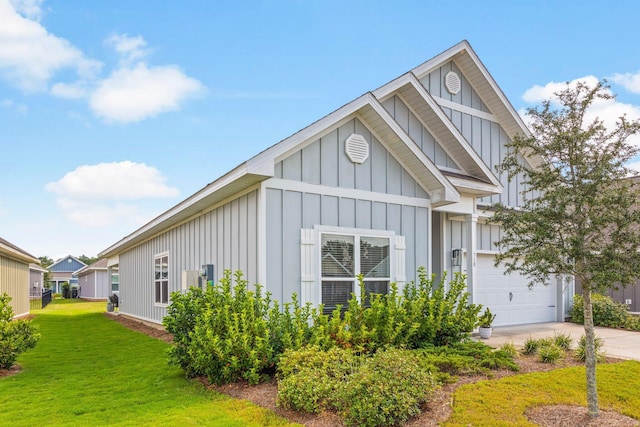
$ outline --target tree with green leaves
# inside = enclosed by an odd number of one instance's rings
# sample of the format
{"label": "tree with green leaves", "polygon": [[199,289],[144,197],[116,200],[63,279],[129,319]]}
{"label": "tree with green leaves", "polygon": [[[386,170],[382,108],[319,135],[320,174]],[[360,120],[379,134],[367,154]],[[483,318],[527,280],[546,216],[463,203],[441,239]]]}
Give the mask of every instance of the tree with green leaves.
{"label": "tree with green leaves", "polygon": [[90,257],[83,254],[84,255],[82,255],[76,258],[87,265],[90,265],[97,261],[99,259],[96,257]]}
{"label": "tree with green leaves", "polygon": [[[503,250],[495,262],[504,264],[508,273],[518,271],[531,279],[530,285],[546,283],[556,275],[571,275],[581,282],[584,305],[584,325],[586,341],[586,367],[588,412],[595,418],[598,414],[598,398],[596,386],[596,361],[591,293],[633,283],[640,275],[640,211],[637,207],[639,192],[634,180],[629,178],[631,171],[625,166],[638,152],[638,148],[628,143],[628,138],[640,132],[640,123],[621,116],[614,125],[607,128],[601,119],[587,120],[588,111],[596,102],[606,102],[615,98],[605,81],[593,86],[580,82],[556,93],[557,100],[546,100],[540,107],[529,109],[531,136],[516,136],[508,146],[508,153],[498,168],[498,173],[507,173],[510,181],[519,175],[523,178],[522,192],[525,204],[517,209],[500,204],[494,205],[495,213],[491,221],[501,226],[504,234],[497,243]],[[526,155],[533,167],[522,161],[522,155]]]}

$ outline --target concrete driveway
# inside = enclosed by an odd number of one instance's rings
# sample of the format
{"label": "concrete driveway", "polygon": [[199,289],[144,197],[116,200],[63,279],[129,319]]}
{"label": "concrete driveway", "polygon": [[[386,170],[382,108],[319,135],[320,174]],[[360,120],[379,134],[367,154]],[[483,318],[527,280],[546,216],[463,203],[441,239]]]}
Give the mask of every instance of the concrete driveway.
{"label": "concrete driveway", "polygon": [[[491,346],[497,347],[506,342],[512,342],[517,348],[521,348],[526,339],[530,337],[537,339],[547,337],[552,337],[557,333],[569,334],[573,340],[572,348],[576,348],[577,342],[584,333],[584,326],[571,323],[550,322],[516,326],[510,326],[494,327],[491,338],[487,340],[480,340]],[[608,356],[626,359],[640,360],[640,332],[635,332],[602,327],[595,327],[596,335],[603,339],[604,343],[604,348]],[[480,339],[478,334],[474,334],[475,338]]]}

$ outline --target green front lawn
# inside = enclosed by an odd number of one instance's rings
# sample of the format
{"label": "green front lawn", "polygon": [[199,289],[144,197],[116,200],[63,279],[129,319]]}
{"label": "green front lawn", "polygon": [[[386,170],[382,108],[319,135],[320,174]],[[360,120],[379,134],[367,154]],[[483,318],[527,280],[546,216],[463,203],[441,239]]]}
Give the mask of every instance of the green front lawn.
{"label": "green front lawn", "polygon": [[[492,426],[535,425],[527,421],[525,414],[526,410],[536,406],[562,404],[586,406],[586,384],[584,367],[571,367],[547,372],[511,376],[499,380],[485,381],[462,386],[455,391],[453,398],[454,402],[453,413],[445,425],[450,426]],[[640,362],[628,361],[621,363],[599,365],[597,369],[597,378],[600,408],[614,411],[640,420]]]}
{"label": "green front lawn", "polygon": [[220,394],[206,390],[199,382],[186,380],[180,368],[168,367],[166,354],[169,344],[129,330],[104,316],[105,302],[92,303],[55,299],[46,309],[33,312],[38,315],[33,321],[38,327],[42,337],[36,347],[21,355],[18,360],[23,369],[21,373],[0,379],[0,426],[67,425],[121,425],[144,426],[175,425],[249,426],[290,425],[272,412],[244,401],[235,400]]}

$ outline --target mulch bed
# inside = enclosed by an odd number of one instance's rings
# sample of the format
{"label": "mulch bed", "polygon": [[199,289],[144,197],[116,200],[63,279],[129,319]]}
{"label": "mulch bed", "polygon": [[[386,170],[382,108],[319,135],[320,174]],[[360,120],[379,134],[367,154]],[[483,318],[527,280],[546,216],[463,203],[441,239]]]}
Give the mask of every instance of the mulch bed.
{"label": "mulch bed", "polygon": [[[570,351],[564,359],[555,364],[539,363],[536,358],[531,356],[521,356],[515,359],[521,371],[500,370],[492,371],[490,376],[479,375],[468,377],[460,377],[456,383],[444,385],[422,409],[422,414],[406,423],[404,427],[435,426],[448,419],[451,414],[452,393],[461,385],[487,379],[496,379],[513,375],[535,372],[544,372],[566,367],[583,365],[576,361]],[[211,385],[204,377],[200,381],[207,387],[235,398],[251,401],[255,404],[268,409],[289,420],[310,427],[342,427],[343,423],[338,415],[328,412],[317,414],[308,414],[276,407],[277,384],[275,380],[253,386],[246,383],[237,383],[220,386]],[[609,426],[615,427],[632,426],[640,426],[638,421],[614,412],[601,410],[599,417],[591,420],[585,407],[562,405],[552,405],[532,408],[525,414],[531,422],[544,427],[586,427]],[[165,331],[146,325],[139,321],[123,316],[108,314],[109,317],[129,328],[169,343],[172,343],[172,335]],[[606,363],[616,363],[622,360],[614,358],[607,358]]]}

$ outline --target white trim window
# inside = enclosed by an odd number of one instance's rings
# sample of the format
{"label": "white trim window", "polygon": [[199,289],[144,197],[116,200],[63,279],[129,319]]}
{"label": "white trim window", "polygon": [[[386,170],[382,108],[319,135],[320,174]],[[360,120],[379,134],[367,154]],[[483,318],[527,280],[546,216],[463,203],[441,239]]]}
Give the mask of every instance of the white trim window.
{"label": "white trim window", "polygon": [[[342,311],[346,310],[348,301],[353,293],[360,295],[361,290],[356,276],[360,274],[364,275],[365,296],[373,293],[386,294],[391,280],[391,238],[387,236],[370,236],[355,234],[321,233],[321,302],[324,306],[324,313],[329,315],[338,305],[342,305]],[[368,305],[368,299],[364,303]]]}
{"label": "white trim window", "polygon": [[167,305],[169,298],[168,291],[169,293],[169,274],[168,267],[169,269],[168,253],[154,255],[154,303],[157,305]]}

